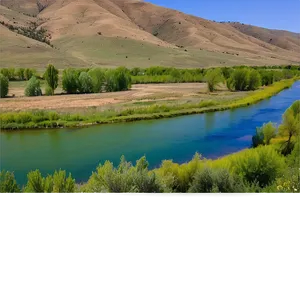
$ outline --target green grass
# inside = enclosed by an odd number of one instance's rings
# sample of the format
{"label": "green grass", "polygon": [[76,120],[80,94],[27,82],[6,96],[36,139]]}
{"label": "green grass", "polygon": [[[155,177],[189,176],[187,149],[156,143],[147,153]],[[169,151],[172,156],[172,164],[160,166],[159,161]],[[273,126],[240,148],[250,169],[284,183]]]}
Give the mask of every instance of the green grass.
{"label": "green grass", "polygon": [[283,80],[272,85],[265,88],[265,89],[252,92],[246,97],[234,100],[231,99],[222,101],[210,100],[204,100],[194,103],[186,103],[173,105],[161,104],[156,104],[147,106],[127,108],[118,111],[112,109],[96,113],[78,114],[60,113],[49,111],[9,112],[0,114],[0,127],[5,130],[22,129],[45,128],[72,127],[77,127],[98,124],[103,124],[119,122],[129,122],[141,120],[145,120],[167,118],[185,115],[196,114],[208,112],[222,111],[239,107],[248,106],[262,100],[270,97],[291,86],[296,79]]}

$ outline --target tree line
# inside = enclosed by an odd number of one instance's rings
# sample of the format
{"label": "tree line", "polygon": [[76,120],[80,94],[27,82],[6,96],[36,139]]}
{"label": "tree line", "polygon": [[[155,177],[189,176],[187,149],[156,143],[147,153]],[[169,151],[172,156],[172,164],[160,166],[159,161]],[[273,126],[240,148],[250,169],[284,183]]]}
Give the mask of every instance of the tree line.
{"label": "tree line", "polygon": [[[27,183],[24,187],[20,188],[15,179],[13,173],[4,171],[0,172],[0,192],[15,192],[64,193],[80,192],[97,193],[105,192],[120,193],[231,193],[254,192],[299,192],[300,186],[299,174],[300,156],[299,134],[300,100],[297,100],[284,114],[278,132],[274,132],[272,126],[266,124],[262,126],[263,135],[261,137],[262,142],[249,149],[215,160],[207,160],[197,153],[190,162],[180,165],[169,160],[163,161],[160,167],[149,171],[149,165],[145,157],[138,160],[135,165],[127,161],[123,156],[118,166],[114,166],[111,162],[107,161],[99,166],[92,174],[87,182],[83,184],[76,184],[71,175],[67,176],[65,171],[60,170],[51,175],[43,177],[39,170],[29,172],[27,176]],[[281,137],[280,143],[270,143],[271,139]]]}

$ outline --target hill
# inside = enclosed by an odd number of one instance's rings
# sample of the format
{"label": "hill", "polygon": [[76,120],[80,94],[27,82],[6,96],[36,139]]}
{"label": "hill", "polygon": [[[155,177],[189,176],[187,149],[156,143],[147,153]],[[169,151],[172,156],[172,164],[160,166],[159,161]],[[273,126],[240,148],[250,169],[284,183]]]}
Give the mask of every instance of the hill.
{"label": "hill", "polygon": [[1,35],[0,56],[0,62],[2,67],[18,63],[17,65],[42,67],[49,62],[53,62],[60,67],[93,65],[112,66],[124,65],[129,67],[138,66],[144,67],[152,65],[161,65],[183,67],[200,67],[243,64],[254,65],[296,64],[300,62],[300,34],[266,29],[237,23],[218,23],[190,15],[174,10],[135,0],[0,0],[0,31]]}

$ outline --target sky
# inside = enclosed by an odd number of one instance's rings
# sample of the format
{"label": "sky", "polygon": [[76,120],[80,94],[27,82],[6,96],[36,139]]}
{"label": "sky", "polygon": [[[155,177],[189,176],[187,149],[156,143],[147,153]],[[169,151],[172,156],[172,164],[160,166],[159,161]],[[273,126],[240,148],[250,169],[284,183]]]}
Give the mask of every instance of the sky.
{"label": "sky", "polygon": [[300,33],[300,0],[219,0],[149,0],[145,1],[162,6],[175,9],[183,12],[211,20],[220,21],[235,21],[272,29],[281,29]]}

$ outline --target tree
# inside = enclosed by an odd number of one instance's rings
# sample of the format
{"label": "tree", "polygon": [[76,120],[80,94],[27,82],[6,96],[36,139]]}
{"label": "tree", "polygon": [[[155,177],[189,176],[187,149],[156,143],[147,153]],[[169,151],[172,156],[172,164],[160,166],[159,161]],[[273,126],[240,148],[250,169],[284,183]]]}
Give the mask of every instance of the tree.
{"label": "tree", "polygon": [[58,76],[59,72],[53,65],[49,64],[45,72],[44,77],[47,82],[48,86],[51,88],[52,94],[53,95],[56,88],[57,88],[58,84]]}
{"label": "tree", "polygon": [[103,70],[99,68],[97,68],[90,70],[88,73],[89,76],[91,77],[93,86],[93,91],[94,93],[98,93],[102,92],[102,90],[105,80],[105,74],[104,70]]}
{"label": "tree", "polygon": [[73,94],[77,93],[78,89],[78,77],[74,69],[66,69],[63,71],[62,82],[62,86],[64,91],[68,94]]}
{"label": "tree", "polygon": [[25,90],[25,95],[28,96],[41,96],[42,94],[42,92],[40,86],[40,82],[34,75],[28,82],[26,87]]}
{"label": "tree", "polygon": [[4,76],[4,75],[0,73],[0,98],[3,98],[7,96],[9,88],[9,82],[8,78]]}
{"label": "tree", "polygon": [[208,70],[208,72],[206,74],[206,79],[208,86],[208,90],[211,92],[215,91],[217,86],[219,83],[223,82],[224,79],[221,71],[219,70],[221,69],[211,69],[213,70]]}
{"label": "tree", "polygon": [[230,78],[228,79],[229,81],[230,82],[226,85],[230,87],[230,89],[238,91],[244,91],[248,89],[249,81],[249,73],[250,75],[249,69],[245,68],[239,68],[241,69],[236,69],[232,74]]}
{"label": "tree", "polygon": [[24,77],[26,80],[30,80],[35,73],[36,73],[35,70],[27,68],[24,70]]}
{"label": "tree", "polygon": [[262,131],[264,139],[264,143],[265,145],[269,145],[272,138],[274,138],[276,135],[277,129],[273,123],[271,122],[268,123],[263,125],[262,127]]}
{"label": "tree", "polygon": [[287,136],[288,140],[284,143],[284,146],[282,152],[285,155],[289,154],[292,150],[292,137],[297,136],[299,136],[300,128],[300,121],[299,106],[300,100],[298,100],[289,108],[287,109],[283,115],[283,118],[282,123],[279,127],[279,134],[282,136]]}
{"label": "tree", "polygon": [[93,91],[93,85],[92,78],[86,72],[82,72],[79,77],[78,81],[79,85],[79,92],[82,93],[92,93]]}
{"label": "tree", "polygon": [[253,69],[253,70],[250,71],[249,75],[248,90],[254,90],[258,89],[261,85],[261,77],[259,72]]}
{"label": "tree", "polygon": [[16,72],[16,74],[21,82],[22,81],[25,79],[24,73],[25,69],[23,68],[19,68]]}
{"label": "tree", "polygon": [[20,190],[19,186],[18,186],[13,173],[9,172],[7,172],[4,170],[3,169],[0,173],[0,193],[19,193],[20,191]]}

